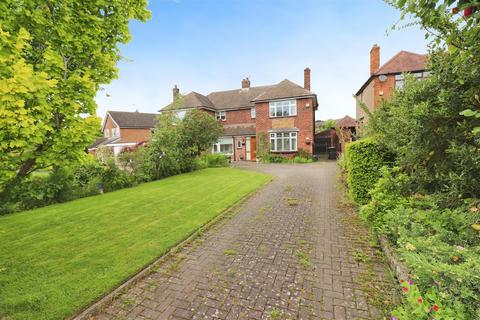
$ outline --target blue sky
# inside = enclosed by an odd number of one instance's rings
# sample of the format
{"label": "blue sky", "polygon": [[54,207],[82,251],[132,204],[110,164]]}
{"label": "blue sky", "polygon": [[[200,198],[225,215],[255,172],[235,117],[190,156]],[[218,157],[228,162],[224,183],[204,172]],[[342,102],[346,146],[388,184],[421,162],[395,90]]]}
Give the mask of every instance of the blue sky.
{"label": "blue sky", "polygon": [[153,18],[146,23],[133,21],[131,25],[132,41],[120,48],[125,59],[119,63],[119,77],[97,94],[98,115],[103,117],[107,110],[155,112],[172,100],[172,86],[177,83],[182,93],[194,91],[204,94],[215,91],[239,88],[243,77],[250,76],[252,86],[278,83],[287,78],[303,86],[303,69],[308,65],[312,71],[312,89],[318,96],[319,106],[316,119],[339,118],[347,114],[355,116],[355,102],[352,96],[369,76],[369,50],[376,42],[380,47],[381,64],[401,50],[423,53],[427,52],[424,32],[414,27],[386,33],[399,18],[399,12],[380,0],[172,0],[152,0],[149,6]]}

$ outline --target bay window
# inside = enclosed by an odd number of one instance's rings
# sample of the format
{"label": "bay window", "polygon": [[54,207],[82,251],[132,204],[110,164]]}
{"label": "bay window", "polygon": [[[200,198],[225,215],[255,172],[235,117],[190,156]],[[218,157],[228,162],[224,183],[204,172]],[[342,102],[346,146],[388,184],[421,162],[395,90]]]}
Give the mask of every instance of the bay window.
{"label": "bay window", "polygon": [[294,116],[298,113],[297,112],[296,100],[285,100],[281,101],[271,101],[269,104],[269,111],[270,117],[279,117]]}
{"label": "bay window", "polygon": [[297,151],[297,132],[283,132],[279,133],[270,133],[270,146],[272,152],[288,152]]}
{"label": "bay window", "polygon": [[229,137],[221,137],[216,144],[213,144],[213,153],[220,153],[228,155],[232,155],[233,153],[233,138]]}

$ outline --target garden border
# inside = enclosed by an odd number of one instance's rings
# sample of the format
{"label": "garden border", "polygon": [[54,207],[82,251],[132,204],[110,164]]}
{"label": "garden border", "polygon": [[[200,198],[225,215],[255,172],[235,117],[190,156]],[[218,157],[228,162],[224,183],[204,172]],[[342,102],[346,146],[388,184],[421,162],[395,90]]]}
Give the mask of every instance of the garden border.
{"label": "garden border", "polygon": [[240,208],[246,201],[254,195],[259,192],[276,178],[272,176],[268,181],[261,185],[256,189],[248,193],[225,210],[197,229],[193,231],[191,235],[171,248],[165,253],[143,267],[137,272],[109,292],[95,300],[84,309],[69,317],[70,320],[86,320],[90,319],[107,305],[127,290],[133,287],[136,283],[152,273],[158,267],[167,262],[168,258],[173,258],[180,249],[190,244],[207,231],[220,226],[220,222],[226,222],[236,214],[235,210]]}
{"label": "garden border", "polygon": [[389,264],[391,269],[395,272],[397,279],[402,280],[408,280],[410,273],[409,269],[402,263],[388,242],[387,238],[383,235],[379,235],[379,239],[380,245],[387,258]]}

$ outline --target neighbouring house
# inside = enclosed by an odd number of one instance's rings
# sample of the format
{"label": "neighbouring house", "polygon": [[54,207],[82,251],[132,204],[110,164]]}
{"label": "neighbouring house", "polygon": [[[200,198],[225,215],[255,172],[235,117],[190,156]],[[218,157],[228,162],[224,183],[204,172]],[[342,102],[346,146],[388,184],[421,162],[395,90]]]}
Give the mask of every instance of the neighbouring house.
{"label": "neighbouring house", "polygon": [[[356,121],[348,115],[340,119],[335,120],[335,124],[331,127],[316,133],[315,136],[315,154],[319,155],[327,152],[329,147],[335,147],[338,154],[344,152],[346,144],[350,142],[355,140],[356,134]],[[316,121],[316,127],[319,128],[323,127],[324,121],[318,120],[320,121]]]}
{"label": "neighbouring house", "polygon": [[269,143],[271,152],[281,154],[292,157],[301,149],[310,154],[313,154],[315,111],[318,105],[316,95],[310,91],[310,68],[305,68],[304,73],[304,86],[300,86],[286,79],[274,85],[258,86],[250,87],[250,78],[244,78],[241,83],[241,88],[232,90],[213,92],[205,95],[195,92],[191,92],[185,95],[181,95],[177,86],[173,87],[173,102],[159,111],[162,112],[176,112],[178,116],[183,117],[187,111],[195,108],[203,110],[217,119],[222,125],[224,129],[223,135],[211,150],[215,153],[222,153],[237,161],[241,160],[256,161],[257,145],[263,141]]}
{"label": "neighbouring house", "polygon": [[127,148],[133,148],[144,143],[148,142],[155,127],[157,114],[151,113],[130,112],[116,111],[107,111],[106,115],[103,121],[102,128],[103,137],[97,139],[87,150],[94,155],[98,148],[103,146],[111,148],[115,156],[119,154],[123,150]]}
{"label": "neighbouring house", "polygon": [[370,76],[360,88],[355,95],[356,99],[356,118],[358,127],[360,130],[368,120],[368,115],[361,107],[362,102],[370,112],[373,112],[380,104],[383,99],[388,100],[390,99],[394,90],[403,88],[404,81],[404,73],[412,73],[417,79],[423,79],[429,74],[426,69],[427,55],[414,53],[406,51],[401,51],[381,66],[380,65],[380,47],[374,44],[370,52]]}

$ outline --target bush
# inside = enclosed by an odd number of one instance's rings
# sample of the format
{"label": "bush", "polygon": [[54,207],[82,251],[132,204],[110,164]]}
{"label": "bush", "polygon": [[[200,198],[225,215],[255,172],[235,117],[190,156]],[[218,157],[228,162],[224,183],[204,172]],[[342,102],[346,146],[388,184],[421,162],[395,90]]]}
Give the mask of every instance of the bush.
{"label": "bush", "polygon": [[388,164],[386,151],[376,141],[371,138],[367,138],[353,142],[347,145],[346,151],[347,167],[347,183],[351,197],[357,204],[366,204],[370,199],[369,192],[375,185],[381,174],[380,168]]}
{"label": "bush", "polygon": [[197,158],[197,168],[200,169],[207,168],[228,167],[229,165],[228,157],[222,154],[214,154],[206,153]]}
{"label": "bush", "polygon": [[104,192],[109,192],[124,188],[130,187],[136,184],[135,177],[131,174],[124,170],[118,168],[114,161],[109,161],[104,168],[102,174],[102,186]]}
{"label": "bush", "polygon": [[312,163],[313,161],[311,157],[308,158],[299,156],[295,156],[293,159],[293,163]]}

